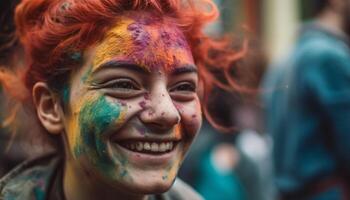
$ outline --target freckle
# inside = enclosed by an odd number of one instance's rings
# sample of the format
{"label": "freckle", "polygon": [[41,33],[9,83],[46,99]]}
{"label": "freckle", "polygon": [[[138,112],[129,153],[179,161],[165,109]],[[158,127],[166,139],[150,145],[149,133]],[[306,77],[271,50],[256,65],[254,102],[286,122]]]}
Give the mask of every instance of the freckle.
{"label": "freckle", "polygon": [[162,94],[163,97],[166,95]]}
{"label": "freckle", "polygon": [[192,118],[196,118],[196,115],[192,115]]}
{"label": "freckle", "polygon": [[162,111],[161,116],[164,116],[165,114],[165,112],[163,112]]}
{"label": "freckle", "polygon": [[133,107],[129,105],[128,108],[131,109]]}

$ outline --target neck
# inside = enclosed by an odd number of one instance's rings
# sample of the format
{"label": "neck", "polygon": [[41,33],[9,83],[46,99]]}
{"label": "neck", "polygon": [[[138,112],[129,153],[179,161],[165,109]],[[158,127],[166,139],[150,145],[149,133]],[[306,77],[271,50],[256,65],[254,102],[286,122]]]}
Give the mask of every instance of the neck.
{"label": "neck", "polygon": [[119,199],[142,200],[148,199],[147,195],[137,195],[128,193],[124,190],[120,190],[109,186],[91,175],[85,173],[83,169],[73,165],[72,159],[66,160],[63,178],[63,188],[64,194],[67,200],[91,200],[102,199],[106,200]]}

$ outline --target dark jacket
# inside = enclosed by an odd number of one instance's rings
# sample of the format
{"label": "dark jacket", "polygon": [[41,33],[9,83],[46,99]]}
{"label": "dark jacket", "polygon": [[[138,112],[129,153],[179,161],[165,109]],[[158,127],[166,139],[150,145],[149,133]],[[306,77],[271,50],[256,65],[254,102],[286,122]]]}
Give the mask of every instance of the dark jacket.
{"label": "dark jacket", "polygon": [[[36,159],[24,162],[9,173],[0,180],[0,200],[64,200],[64,197],[62,187],[62,180],[63,162],[61,158],[55,154],[50,154]],[[175,183],[168,192],[162,194],[150,196],[150,200],[196,200],[202,199],[199,195],[186,184],[179,179],[176,179]]]}

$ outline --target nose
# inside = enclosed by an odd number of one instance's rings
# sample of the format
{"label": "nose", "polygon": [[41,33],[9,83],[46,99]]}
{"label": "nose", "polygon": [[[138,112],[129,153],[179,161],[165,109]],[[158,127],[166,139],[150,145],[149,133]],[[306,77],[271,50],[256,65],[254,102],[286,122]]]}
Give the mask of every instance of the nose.
{"label": "nose", "polygon": [[178,110],[175,106],[168,92],[165,88],[163,90],[160,85],[155,91],[149,95],[149,104],[140,114],[140,119],[144,124],[150,128],[154,129],[163,130],[167,130],[172,128],[179,123],[180,119],[180,115]]}

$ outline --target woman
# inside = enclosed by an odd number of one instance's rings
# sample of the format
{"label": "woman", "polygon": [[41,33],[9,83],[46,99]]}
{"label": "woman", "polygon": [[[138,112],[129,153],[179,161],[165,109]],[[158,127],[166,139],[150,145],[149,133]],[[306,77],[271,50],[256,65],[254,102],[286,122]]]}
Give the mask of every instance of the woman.
{"label": "woman", "polygon": [[[208,70],[225,69],[241,55],[231,50],[227,50],[226,42],[214,42],[202,33],[203,26],[217,17],[217,11],[212,1],[148,0],[24,0],[17,6],[15,15],[17,32],[25,53],[24,76],[20,81],[8,83],[16,79],[14,74],[8,70],[2,69],[0,76],[6,91],[23,104],[34,109],[40,126],[44,130],[41,137],[48,137],[55,145],[55,153],[24,163],[4,177],[0,182],[0,199],[147,199],[198,199],[198,195],[182,182],[178,180],[173,183],[184,156],[198,131],[201,125],[201,106],[198,91],[203,85],[204,93],[204,104],[213,83],[230,90],[236,84],[230,79],[226,85],[218,82]],[[22,80],[25,87],[21,87]]]}

